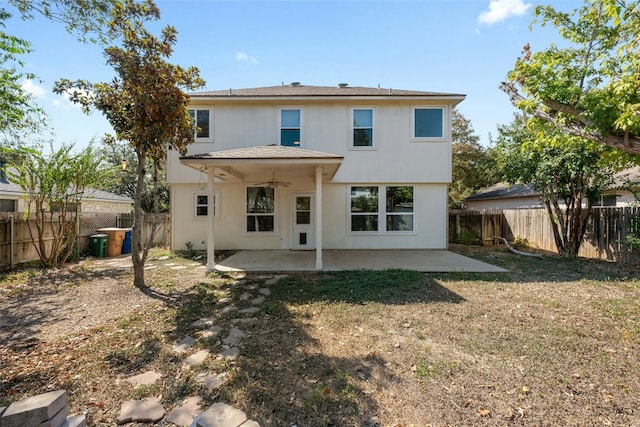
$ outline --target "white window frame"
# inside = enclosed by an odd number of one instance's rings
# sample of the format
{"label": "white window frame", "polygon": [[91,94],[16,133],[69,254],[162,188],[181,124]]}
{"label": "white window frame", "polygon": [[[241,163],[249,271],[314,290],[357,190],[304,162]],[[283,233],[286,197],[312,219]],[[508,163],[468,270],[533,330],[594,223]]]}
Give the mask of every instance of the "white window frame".
{"label": "white window frame", "polygon": [[[448,114],[446,106],[440,105],[416,105],[411,107],[411,140],[418,142],[436,142],[443,141],[447,140],[449,132],[447,124],[447,120]],[[422,109],[438,110],[442,110],[442,135],[435,137],[420,137],[415,135],[416,117],[416,110],[424,110]]]}
{"label": "white window frame", "polygon": [[[201,192],[196,192],[193,199],[194,203],[193,217],[196,219],[208,219],[208,213],[209,205],[208,200],[206,205],[203,204],[198,204],[198,197],[204,196],[208,198],[208,194]],[[214,191],[214,198],[213,205],[214,219],[220,219],[220,191]],[[207,206],[207,215],[199,215],[197,211],[198,211],[198,207],[202,207],[203,206]]]}
{"label": "white window frame", "polygon": [[[283,128],[282,125],[282,112],[288,110],[298,110],[300,115],[300,122],[299,126],[300,138],[299,144],[295,146],[287,146],[290,147],[296,147],[298,148],[304,146],[304,137],[303,133],[304,125],[304,109],[300,106],[280,106],[278,109],[278,118],[277,141],[277,145],[282,146],[281,132]],[[294,129],[292,128],[285,128],[288,129]]]}
{"label": "white window frame", "polygon": [[[374,107],[370,106],[351,106],[350,109],[350,123],[349,130],[350,128],[349,143],[349,149],[357,151],[362,150],[377,150],[376,123],[376,111]],[[372,145],[368,146],[358,146],[354,145],[354,131],[359,128],[354,126],[354,110],[371,110],[372,114],[372,123],[371,127],[372,131]]]}
{"label": "white window frame", "polygon": [[14,210],[10,211],[0,210],[0,212],[17,212],[19,208],[19,199],[10,197],[2,197],[4,198],[0,198],[3,201],[13,201],[14,205]]}
{"label": "white window frame", "polygon": [[208,111],[209,115],[209,137],[198,137],[197,132],[194,132],[194,142],[213,142],[213,108],[208,108],[190,107],[188,108],[189,114],[192,110],[194,113],[194,120],[197,120],[197,115],[198,111]]}
{"label": "white window frame", "polygon": [[[360,184],[351,184],[347,186],[347,234],[355,236],[378,235],[413,235],[417,234],[416,195],[416,186],[409,184],[369,184],[364,183]],[[354,214],[351,210],[351,199],[352,201],[351,191],[352,187],[377,187],[378,191],[378,230],[374,231],[353,231],[351,228],[351,219]],[[387,202],[387,187],[411,187],[413,190],[413,211],[410,213],[401,213],[387,212],[386,202]],[[402,215],[413,215],[413,230],[397,231],[391,230],[387,231],[387,217],[390,215]],[[362,214],[355,213],[355,215],[366,215]]]}
{"label": "white window frame", "polygon": [[[265,186],[246,186],[244,193],[244,232],[243,234],[251,236],[271,236],[276,235],[278,231],[277,214],[277,189],[273,187],[273,212],[267,213],[251,213],[247,212],[247,193],[249,188],[254,188],[267,187]],[[273,222],[274,224],[273,231],[247,231],[247,220],[249,215],[266,216],[273,216]]]}

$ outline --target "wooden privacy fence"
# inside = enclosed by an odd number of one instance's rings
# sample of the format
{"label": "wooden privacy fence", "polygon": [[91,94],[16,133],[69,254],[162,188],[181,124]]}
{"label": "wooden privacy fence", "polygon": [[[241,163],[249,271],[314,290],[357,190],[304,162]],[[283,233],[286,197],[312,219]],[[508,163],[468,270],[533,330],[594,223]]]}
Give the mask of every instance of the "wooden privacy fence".
{"label": "wooden privacy fence", "polygon": [[[27,222],[23,217],[23,213],[0,213],[0,270],[10,269],[19,264],[39,260],[38,255],[33,245],[33,240],[30,235]],[[97,234],[99,229],[112,227],[129,228],[133,225],[133,214],[101,213],[79,213],[79,228],[78,238],[76,243],[79,254],[89,253],[89,239],[91,235]],[[170,214],[144,214],[143,219],[143,239],[150,235],[153,222],[157,220],[157,229],[153,245],[158,246],[170,246]],[[52,239],[47,234],[44,239]]]}
{"label": "wooden privacy fence", "polygon": [[[545,208],[525,208],[521,209],[486,210],[481,211],[463,210],[451,211],[449,217],[449,238],[451,242],[461,242],[464,236],[477,236],[477,242],[486,245],[494,244],[493,236],[503,237],[510,241],[521,239],[525,240],[533,247],[552,252],[557,252],[550,220]],[[640,259],[625,242],[627,236],[632,233],[640,220],[640,207],[595,207],[588,223],[585,237],[579,252],[580,256],[619,262],[627,264],[636,264]],[[501,216],[501,222],[496,218]]]}

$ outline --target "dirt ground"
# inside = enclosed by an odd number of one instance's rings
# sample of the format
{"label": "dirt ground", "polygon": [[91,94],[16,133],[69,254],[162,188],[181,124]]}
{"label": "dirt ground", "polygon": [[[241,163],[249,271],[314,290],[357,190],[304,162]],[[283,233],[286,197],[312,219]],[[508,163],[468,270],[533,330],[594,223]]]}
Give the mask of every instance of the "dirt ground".
{"label": "dirt ground", "polygon": [[[424,274],[401,271],[290,275],[269,286],[271,275],[225,276],[207,274],[202,263],[156,251],[145,274],[150,288],[145,293],[133,287],[130,262],[126,257],[103,260],[90,259],[58,271],[42,272],[30,270],[1,277],[0,294],[0,406],[23,397],[61,388],[69,390],[69,413],[86,413],[89,425],[114,425],[122,401],[158,395],[168,410],[190,395],[203,394],[205,405],[222,400],[242,409],[262,426],[463,426],[470,425],[561,426],[640,426],[640,284],[638,270],[609,263],[585,260],[563,260],[546,255],[541,259],[519,257],[500,249],[455,247],[456,251],[512,270],[503,274]],[[191,322],[205,316],[225,328],[231,328],[238,314],[221,310],[220,300],[225,299],[241,309],[246,299],[241,295],[264,286],[271,290],[253,321],[236,325],[248,334],[240,345],[241,357],[233,363],[214,358],[191,372],[181,369],[183,359],[171,351],[171,345],[187,334],[196,336]],[[206,394],[195,378],[202,372],[228,372],[229,381],[221,388]],[[152,386],[133,388],[124,379],[150,369],[163,373],[163,380]],[[219,339],[199,340],[197,345],[214,353],[224,347]]]}

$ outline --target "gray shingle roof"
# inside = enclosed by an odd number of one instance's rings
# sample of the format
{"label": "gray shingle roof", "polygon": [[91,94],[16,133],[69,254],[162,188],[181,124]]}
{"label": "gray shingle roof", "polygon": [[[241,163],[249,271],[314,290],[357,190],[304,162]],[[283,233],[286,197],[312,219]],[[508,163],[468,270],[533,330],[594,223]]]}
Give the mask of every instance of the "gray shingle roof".
{"label": "gray shingle roof", "polygon": [[244,160],[265,159],[342,159],[343,157],[335,154],[277,145],[265,145],[235,149],[216,151],[208,153],[198,154],[183,157],[180,159],[240,159]]}
{"label": "gray shingle roof", "polygon": [[472,201],[494,199],[529,197],[539,196],[540,192],[536,191],[532,184],[517,184],[509,186],[507,183],[499,183],[478,192],[464,200],[468,201]]}
{"label": "gray shingle roof", "polygon": [[313,96],[320,97],[324,96],[331,97],[439,97],[464,98],[466,95],[460,94],[406,90],[387,88],[351,87],[327,86],[288,85],[253,88],[220,90],[197,92],[189,94],[192,98],[205,97],[218,97],[222,98],[247,97],[304,97]]}
{"label": "gray shingle roof", "polygon": [[[109,201],[132,203],[135,202],[131,198],[119,195],[109,192],[92,188],[87,188],[83,196],[84,198],[88,198]],[[23,196],[23,191],[19,185],[9,182],[7,178],[0,178],[0,193],[13,193],[18,196]]]}

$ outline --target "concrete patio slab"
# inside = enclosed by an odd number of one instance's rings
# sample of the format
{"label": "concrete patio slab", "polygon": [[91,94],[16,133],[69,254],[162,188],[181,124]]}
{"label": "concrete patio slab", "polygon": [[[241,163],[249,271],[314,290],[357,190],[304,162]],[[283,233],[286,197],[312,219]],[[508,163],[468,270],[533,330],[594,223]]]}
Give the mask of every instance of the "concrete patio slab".
{"label": "concrete patio slab", "polygon": [[[323,250],[323,271],[364,270],[382,270],[395,268],[425,272],[505,272],[505,269],[445,250],[422,250],[403,249],[399,250]],[[216,271],[227,272],[239,271],[248,272],[310,272],[315,271],[315,251],[267,250],[244,250],[236,253],[216,265]]]}

